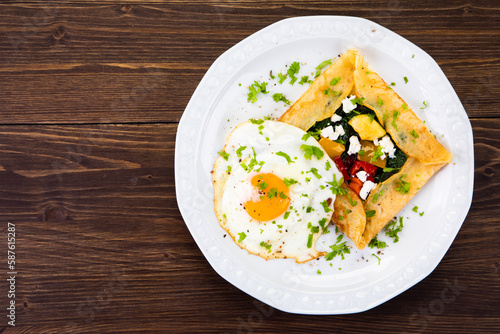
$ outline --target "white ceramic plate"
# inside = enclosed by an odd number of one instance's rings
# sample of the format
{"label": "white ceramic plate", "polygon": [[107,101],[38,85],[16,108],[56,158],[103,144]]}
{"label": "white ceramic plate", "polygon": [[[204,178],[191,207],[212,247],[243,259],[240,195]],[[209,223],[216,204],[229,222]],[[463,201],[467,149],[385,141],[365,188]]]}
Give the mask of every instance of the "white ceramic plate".
{"label": "white ceramic plate", "polygon": [[[452,243],[466,216],[472,199],[473,183],[473,140],[471,126],[466,113],[451,85],[435,61],[421,49],[400,36],[373,22],[361,18],[333,16],[311,16],[288,19],[276,23],[248,37],[221,55],[209,69],[190,100],[179,124],[175,150],[175,174],[177,201],[184,220],[199,248],[217,273],[236,287],[267,304],[283,311],[304,314],[341,314],[365,311],[386,301],[406,290],[430,274],[440,261]],[[365,55],[368,64],[388,82],[396,82],[395,90],[420,117],[443,145],[454,154],[453,162],[437,173],[400,213],[404,218],[405,226],[396,244],[381,233],[378,237],[390,245],[378,255],[381,261],[371,255],[378,250],[367,249],[360,251],[354,247],[344,260],[337,258],[327,263],[324,258],[299,265],[291,259],[265,260],[239,248],[219,225],[214,214],[211,172],[218,151],[223,147],[226,136],[234,126],[251,118],[260,118],[267,115],[279,117],[287,108],[282,102],[277,103],[272,100],[272,93],[280,92],[293,102],[305,91],[308,85],[290,84],[288,79],[282,86],[269,78],[270,69],[276,75],[294,61],[302,62],[299,76],[314,74],[314,67],[324,60],[334,57],[352,47]],[[248,87],[254,80],[269,81],[268,89],[271,93],[260,97],[255,104],[247,102]],[[335,241],[335,232],[321,236],[316,249],[325,249]],[[422,216],[410,210],[415,206],[426,213]],[[421,110],[424,100],[429,106]]]}

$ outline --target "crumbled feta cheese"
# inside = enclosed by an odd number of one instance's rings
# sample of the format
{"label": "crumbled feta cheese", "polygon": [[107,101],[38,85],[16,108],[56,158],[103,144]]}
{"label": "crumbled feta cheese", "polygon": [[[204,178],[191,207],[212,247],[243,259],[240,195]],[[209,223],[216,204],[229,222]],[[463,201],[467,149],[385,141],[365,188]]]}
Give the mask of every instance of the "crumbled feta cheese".
{"label": "crumbled feta cheese", "polygon": [[362,170],[356,173],[356,177],[362,181],[362,182],[366,182],[368,174],[367,172],[366,174],[366,172]]}
{"label": "crumbled feta cheese", "polygon": [[334,122],[338,122],[342,120],[342,117],[336,114],[333,114],[331,118],[331,121]]}
{"label": "crumbled feta cheese", "polygon": [[374,144],[378,146],[381,146],[383,152],[388,154],[389,158],[394,158],[396,149],[392,141],[388,135],[386,135],[380,140],[374,140]]}
{"label": "crumbled feta cheese", "polygon": [[344,113],[348,114],[349,113],[356,108],[357,105],[352,103],[352,101],[350,100],[357,98],[353,95],[349,96],[351,97],[347,97],[343,100],[342,101],[343,109]]}
{"label": "crumbled feta cheese", "polygon": [[348,152],[347,151],[348,155],[349,155],[358,153],[361,148],[361,145],[357,136],[352,136],[349,138],[350,146]]}
{"label": "crumbled feta cheese", "polygon": [[334,134],[333,127],[329,126],[321,130],[321,136],[326,137],[324,138],[328,138]]}
{"label": "crumbled feta cheese", "polygon": [[375,188],[376,184],[374,182],[370,181],[365,181],[361,189],[359,194],[362,199],[365,200],[372,189]]}

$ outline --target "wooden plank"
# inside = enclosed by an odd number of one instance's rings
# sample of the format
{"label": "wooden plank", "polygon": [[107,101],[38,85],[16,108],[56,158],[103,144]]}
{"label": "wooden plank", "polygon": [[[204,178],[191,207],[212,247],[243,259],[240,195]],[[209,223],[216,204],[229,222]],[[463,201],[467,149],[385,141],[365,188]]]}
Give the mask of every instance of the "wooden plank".
{"label": "wooden plank", "polygon": [[178,122],[189,99],[205,72],[217,57],[236,43],[258,30],[281,19],[299,15],[350,15],[366,17],[384,25],[423,48],[441,64],[471,117],[496,117],[500,114],[496,97],[500,94],[500,87],[493,74],[499,72],[499,29],[494,23],[500,9],[485,1],[471,5],[464,1],[453,5],[437,4],[426,1],[414,7],[406,7],[398,2],[373,1],[369,4],[357,5],[346,2],[327,6],[320,2],[295,1],[287,3],[275,2],[256,4],[244,1],[216,2],[212,3],[171,1],[164,3],[151,2],[123,6],[104,1],[92,5],[75,2],[61,1],[55,6],[40,6],[38,0],[1,6],[0,15],[0,105],[2,109],[2,124],[50,123],[54,124],[87,123]]}
{"label": "wooden plank", "polygon": [[[2,217],[16,223],[18,235],[17,248],[19,279],[17,284],[18,318],[15,329],[8,327],[4,333],[35,332],[115,332],[176,330],[181,332],[262,331],[266,332],[331,330],[333,322],[337,331],[370,332],[379,330],[384,332],[419,331],[441,332],[453,330],[463,333],[500,330],[496,305],[500,302],[498,249],[489,246],[499,244],[500,228],[498,215],[492,215],[500,198],[495,190],[500,182],[498,171],[500,160],[498,131],[500,119],[472,119],[475,132],[475,200],[470,212],[453,245],[435,271],[422,282],[394,299],[360,315],[314,317],[288,314],[271,309],[230,285],[214,272],[192,239],[177,209],[174,193],[173,159],[176,125],[127,125],[1,126],[0,210]],[[441,294],[451,285],[459,287],[459,293],[453,301],[439,304]],[[61,161],[63,167],[53,169],[52,161]]]}

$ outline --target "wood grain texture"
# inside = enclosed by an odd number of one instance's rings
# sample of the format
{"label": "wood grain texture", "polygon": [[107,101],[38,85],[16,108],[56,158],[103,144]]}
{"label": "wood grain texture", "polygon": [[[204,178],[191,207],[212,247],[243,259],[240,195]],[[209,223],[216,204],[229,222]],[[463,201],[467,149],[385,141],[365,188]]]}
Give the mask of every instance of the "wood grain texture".
{"label": "wood grain texture", "polygon": [[[500,251],[500,212],[498,208],[500,177],[500,94],[499,27],[500,6],[492,1],[429,1],[408,2],[374,0],[357,3],[347,1],[128,1],[126,5],[110,1],[54,1],[44,7],[41,1],[21,1],[0,5],[0,253],[6,249],[7,221],[17,224],[16,327],[6,326],[5,311],[1,311],[0,333],[154,333],[173,332],[254,333],[303,332],[400,333],[491,333],[500,332]],[[189,99],[207,69],[219,55],[245,37],[278,20],[299,15],[353,15],[375,20],[418,45],[436,59],[459,95],[471,119],[474,135],[475,163],[474,197],[471,209],[455,241],[437,268],[419,284],[384,304],[360,314],[333,316],[310,316],[289,314],[270,308],[227,283],[210,267],[187,229],[176,205],[174,174],[174,153],[177,124]],[[0,288],[0,309],[5,310],[8,289],[2,273]],[[1,267],[7,262],[4,254],[0,256]]]}

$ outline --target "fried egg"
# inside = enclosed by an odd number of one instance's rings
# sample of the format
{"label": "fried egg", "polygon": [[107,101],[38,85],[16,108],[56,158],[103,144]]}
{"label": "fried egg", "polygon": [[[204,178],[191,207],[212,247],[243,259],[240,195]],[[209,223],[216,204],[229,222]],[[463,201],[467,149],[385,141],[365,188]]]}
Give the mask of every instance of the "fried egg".
{"label": "fried egg", "polygon": [[341,173],[316,140],[301,129],[282,122],[266,120],[252,120],[238,125],[230,134],[214,165],[213,173],[215,213],[221,226],[232,238],[237,245],[251,253],[267,259],[278,258],[294,258],[299,264],[316,258],[323,254],[316,251],[315,243],[331,220],[335,196],[332,189],[341,178]]}

